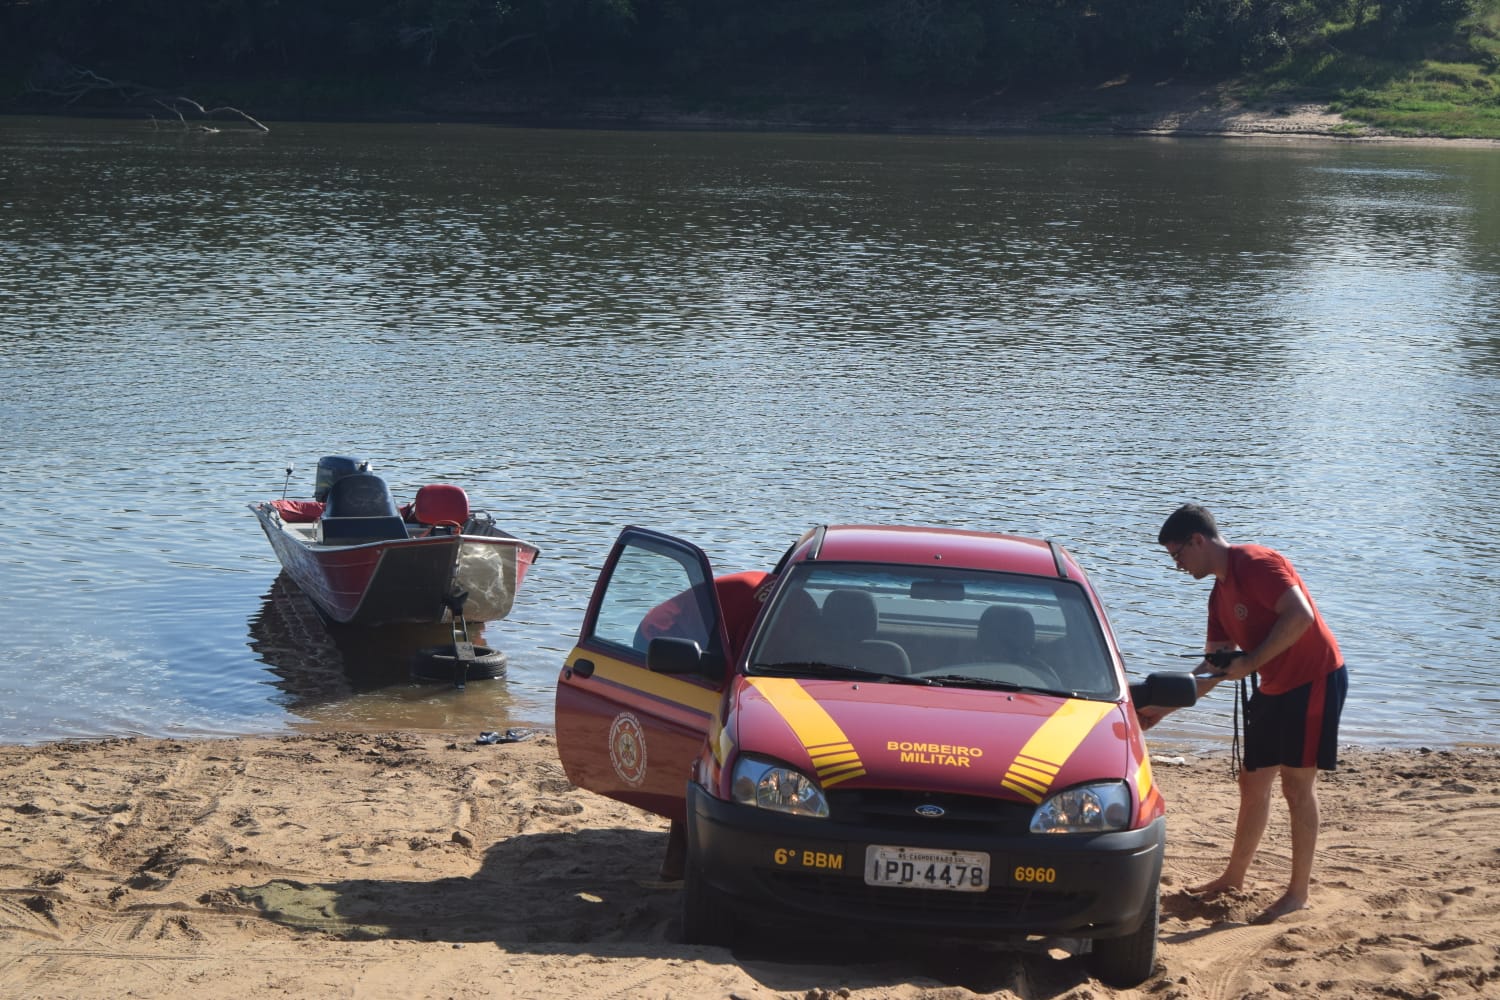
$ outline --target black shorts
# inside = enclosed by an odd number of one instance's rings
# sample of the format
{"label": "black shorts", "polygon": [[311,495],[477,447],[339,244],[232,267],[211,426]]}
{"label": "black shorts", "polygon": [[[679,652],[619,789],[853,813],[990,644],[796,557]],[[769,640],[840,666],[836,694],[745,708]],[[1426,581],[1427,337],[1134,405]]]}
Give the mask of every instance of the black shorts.
{"label": "black shorts", "polygon": [[1348,687],[1348,671],[1342,667],[1318,680],[1278,695],[1269,695],[1256,691],[1245,708],[1243,766],[1249,770],[1280,766],[1317,768],[1330,771],[1336,769],[1338,727]]}

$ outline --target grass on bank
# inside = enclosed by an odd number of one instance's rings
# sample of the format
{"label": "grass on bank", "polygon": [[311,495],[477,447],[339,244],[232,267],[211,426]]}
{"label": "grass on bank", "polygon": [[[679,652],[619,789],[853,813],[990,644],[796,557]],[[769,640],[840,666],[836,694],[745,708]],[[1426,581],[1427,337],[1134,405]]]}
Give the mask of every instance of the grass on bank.
{"label": "grass on bank", "polygon": [[1409,136],[1500,139],[1500,0],[1481,0],[1468,15],[1456,22],[1392,31],[1380,24],[1330,24],[1276,65],[1241,82],[1240,95],[1246,102],[1272,105],[1291,99],[1326,101],[1345,118],[1380,133]]}

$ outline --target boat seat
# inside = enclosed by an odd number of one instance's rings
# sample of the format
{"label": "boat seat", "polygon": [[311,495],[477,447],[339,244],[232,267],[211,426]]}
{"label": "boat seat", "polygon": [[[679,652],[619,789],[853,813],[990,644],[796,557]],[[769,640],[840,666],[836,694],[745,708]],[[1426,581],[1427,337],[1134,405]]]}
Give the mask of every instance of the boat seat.
{"label": "boat seat", "polygon": [[331,485],[325,503],[323,517],[390,517],[399,515],[390,491],[384,480],[374,473],[360,472],[344,476]]}
{"label": "boat seat", "polygon": [[413,503],[413,515],[416,522],[431,527],[449,527],[461,529],[468,520],[470,511],[466,492],[459,486],[446,484],[430,484],[419,488]]}
{"label": "boat seat", "polygon": [[318,524],[318,540],[326,544],[352,545],[409,538],[406,523],[398,516],[385,517],[325,517]]}
{"label": "boat seat", "polygon": [[319,540],[326,544],[340,544],[347,545],[406,538],[409,534],[384,480],[372,473],[361,472],[347,475],[333,483],[329,490],[322,517],[319,521]]}

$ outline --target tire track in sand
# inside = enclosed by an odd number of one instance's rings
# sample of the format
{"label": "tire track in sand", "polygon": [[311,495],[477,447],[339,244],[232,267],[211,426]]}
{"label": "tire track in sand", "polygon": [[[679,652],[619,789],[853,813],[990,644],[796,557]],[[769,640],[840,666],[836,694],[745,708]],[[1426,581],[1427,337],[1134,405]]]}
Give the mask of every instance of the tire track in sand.
{"label": "tire track in sand", "polygon": [[1246,995],[1256,978],[1250,974],[1251,968],[1259,962],[1268,945],[1280,935],[1284,929],[1273,925],[1263,926],[1246,925],[1215,931],[1213,937],[1216,958],[1214,975],[1205,983],[1201,984],[1203,990],[1198,995],[1204,1000],[1238,1000]]}

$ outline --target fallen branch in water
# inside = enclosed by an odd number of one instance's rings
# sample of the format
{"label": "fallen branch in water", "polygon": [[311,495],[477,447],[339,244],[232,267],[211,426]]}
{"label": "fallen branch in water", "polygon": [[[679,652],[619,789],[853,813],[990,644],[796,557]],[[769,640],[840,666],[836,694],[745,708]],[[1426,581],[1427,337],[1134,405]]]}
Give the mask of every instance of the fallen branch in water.
{"label": "fallen branch in water", "polygon": [[[269,128],[257,119],[239,109],[227,105],[207,110],[199,103],[189,98],[177,96],[167,99],[153,98],[154,102],[175,114],[184,127],[190,128],[192,125],[183,114],[180,105],[184,104],[189,105],[207,118],[212,119],[214,115],[223,112],[233,113],[265,132],[270,132]],[[200,125],[204,130],[218,131],[206,125]]]}
{"label": "fallen branch in water", "polygon": [[[210,124],[217,114],[233,114],[266,134],[271,131],[265,124],[242,110],[231,106],[207,108],[197,101],[180,95],[170,96],[160,89],[110,79],[88,69],[57,61],[50,61],[43,64],[24,89],[27,94],[62,98],[64,107],[70,107],[85,99],[104,94],[115,94],[122,103],[147,103],[154,104],[171,112],[185,129],[197,128],[210,132],[221,131]],[[207,121],[199,123],[190,121],[183,108],[193,109]],[[160,123],[155,115],[150,115],[152,123]]]}

